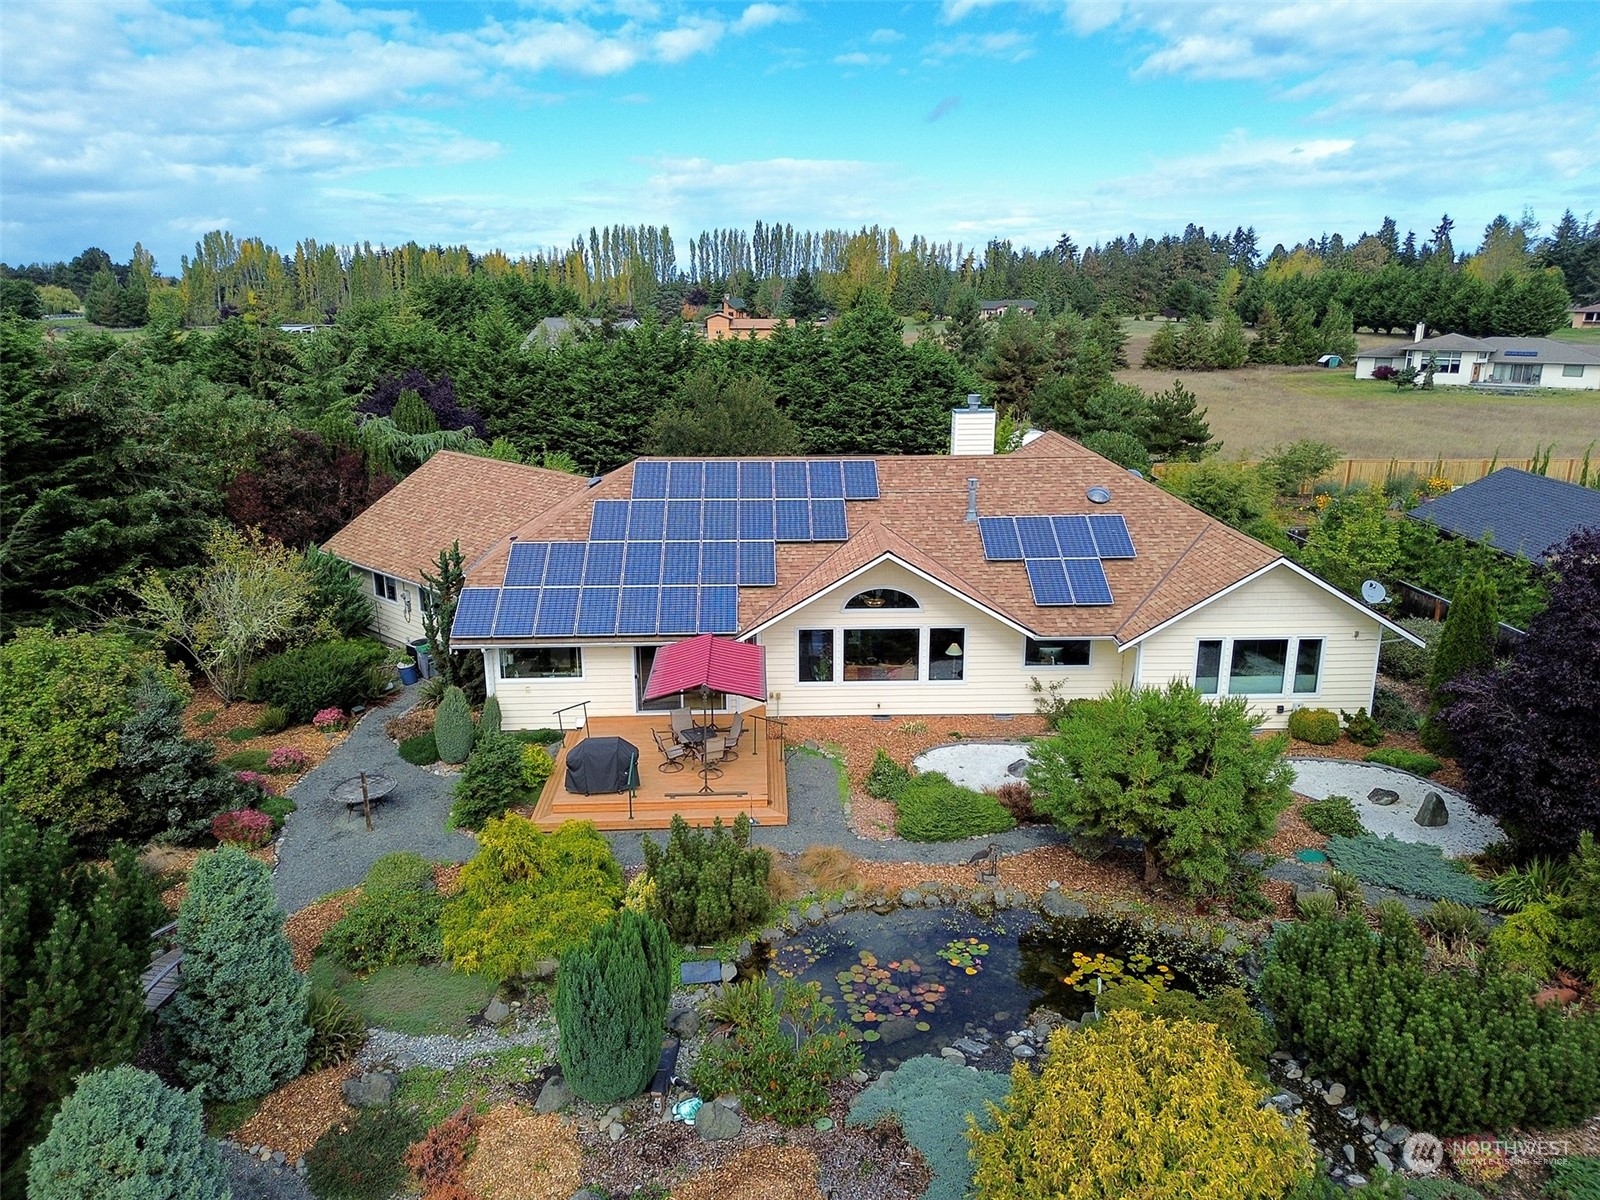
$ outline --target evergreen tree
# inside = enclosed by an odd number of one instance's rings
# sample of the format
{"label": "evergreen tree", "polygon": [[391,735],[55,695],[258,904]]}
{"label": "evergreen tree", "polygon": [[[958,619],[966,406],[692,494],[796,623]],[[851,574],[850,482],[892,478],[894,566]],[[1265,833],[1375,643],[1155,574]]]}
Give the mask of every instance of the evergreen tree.
{"label": "evergreen tree", "polygon": [[1209,427],[1205,420],[1206,410],[1198,408],[1196,395],[1184,388],[1180,381],[1175,380],[1172,388],[1153,394],[1147,402],[1147,424],[1144,443],[1152,458],[1163,461],[1196,461],[1221,447],[1212,444]]}
{"label": "evergreen tree", "polygon": [[802,267],[796,275],[791,286],[785,293],[790,315],[797,321],[810,322],[825,313],[825,304],[814,277],[807,268]]}
{"label": "evergreen tree", "polygon": [[1493,667],[1498,633],[1498,594],[1484,573],[1480,571],[1462,582],[1452,600],[1428,674],[1429,710],[1421,732],[1423,744],[1436,752],[1449,752],[1451,746],[1447,727],[1437,719],[1446,698],[1444,688],[1470,671]]}
{"label": "evergreen tree", "polygon": [[1256,334],[1249,347],[1249,361],[1258,364],[1274,364],[1282,361],[1281,350],[1284,334],[1283,327],[1274,305],[1270,301],[1261,308],[1255,322]]}
{"label": "evergreen tree", "polygon": [[1047,361],[1034,318],[1009,313],[1000,318],[981,369],[982,376],[992,385],[994,403],[1001,411],[1024,418],[1028,412],[1032,394],[1046,368]]}
{"label": "evergreen tree", "polygon": [[649,428],[650,452],[667,456],[727,457],[794,454],[800,450],[799,434],[791,420],[780,410],[770,389],[762,378],[750,373],[728,379],[709,364],[690,373],[680,384],[672,403],[658,411]]}
{"label": "evergreen tree", "polygon": [[1164,322],[1154,333],[1142,359],[1141,366],[1145,369],[1170,370],[1179,368],[1177,325],[1171,322]]}
{"label": "evergreen tree", "polygon": [[717,817],[709,830],[691,828],[680,815],[674,814],[665,850],[647,837],[642,842],[647,876],[656,883],[658,909],[675,939],[688,944],[711,944],[750,927],[764,918],[770,905],[766,888],[772,859],[765,849],[749,846],[750,820],[741,812],[729,831]]}
{"label": "evergreen tree", "polygon": [[639,1094],[650,1082],[660,1053],[662,1032],[672,988],[672,943],[667,928],[654,918],[626,909],[595,930],[587,942],[566,951],[561,956],[554,1009],[559,1031],[559,1058],[565,1079],[579,1097],[601,1106],[622,1101]]}
{"label": "evergreen tree", "polygon": [[202,857],[192,871],[179,913],[177,937],[185,958],[177,992],[162,1013],[162,1026],[180,1074],[192,1085],[203,1087],[208,1098],[234,1100],[262,1095],[301,1073],[311,1032],[307,1019],[309,982],[294,969],[292,950],[284,931],[284,916],[273,893],[270,868],[236,847],[227,846]]}
{"label": "evergreen tree", "polygon": [[149,965],[152,932],[165,918],[153,885],[122,845],[112,849],[109,867],[79,864],[60,827],[40,829],[7,804],[0,806],[0,857],[6,874],[0,917],[0,1050],[0,1164],[8,1195],[23,1155],[80,1073],[130,1059],[144,1037],[147,1020],[139,974]]}
{"label": "evergreen tree", "polygon": [[1230,307],[1222,313],[1211,347],[1210,367],[1226,370],[1242,367],[1248,359],[1249,347],[1244,335],[1242,320]]}
{"label": "evergreen tree", "polygon": [[120,324],[121,310],[121,289],[115,277],[107,268],[96,273],[84,297],[85,317],[90,323],[114,328]]}
{"label": "evergreen tree", "polygon": [[305,570],[311,582],[312,591],[308,602],[309,610],[316,621],[323,622],[339,637],[350,638],[364,634],[374,625],[375,607],[371,594],[346,561],[323,551],[313,543],[307,547],[304,558]]}
{"label": "evergreen tree", "polygon": [[943,338],[944,347],[964,366],[975,367],[981,358],[987,342],[987,332],[982,319],[978,298],[971,289],[963,287],[954,294]]}
{"label": "evergreen tree", "polygon": [[483,658],[477,651],[451,652],[450,633],[461,592],[465,585],[464,562],[458,541],[448,549],[439,552],[432,572],[422,571],[422,581],[432,600],[423,606],[423,624],[434,669],[447,684],[459,687],[471,697],[485,694]]}
{"label": "evergreen tree", "polygon": [[440,757],[443,762],[454,765],[465,763],[472,751],[475,734],[469,703],[461,688],[451,685],[445,689],[436,714],[434,733]]}
{"label": "evergreen tree", "polygon": [[437,417],[416,389],[407,387],[401,391],[390,416],[397,428],[402,432],[415,435],[437,432],[440,427]]}

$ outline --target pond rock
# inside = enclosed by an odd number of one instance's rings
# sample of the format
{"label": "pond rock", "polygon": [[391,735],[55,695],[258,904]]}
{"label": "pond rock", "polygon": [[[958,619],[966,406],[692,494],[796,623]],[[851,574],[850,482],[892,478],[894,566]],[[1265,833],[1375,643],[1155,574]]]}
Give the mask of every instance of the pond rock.
{"label": "pond rock", "polygon": [[354,1078],[343,1081],[341,1089],[345,1102],[355,1108],[383,1107],[390,1104],[398,1077],[393,1073],[381,1071],[367,1071]]}
{"label": "pond rock", "polygon": [[574,1101],[574,1094],[562,1075],[558,1073],[553,1075],[543,1084],[535,1103],[535,1112],[541,1114],[548,1114],[558,1112],[568,1107]]}
{"label": "pond rock", "polygon": [[1399,802],[1400,797],[1396,791],[1384,788],[1374,788],[1368,793],[1367,800],[1371,803],[1380,806],[1391,806]]}
{"label": "pond rock", "polygon": [[907,1017],[894,1017],[885,1021],[879,1022],[876,1027],[880,1035],[880,1044],[886,1046],[895,1044],[913,1036],[917,1032],[915,1021]]}
{"label": "pond rock", "polygon": [[703,1140],[725,1140],[738,1136],[742,1129],[742,1119],[738,1111],[718,1103],[703,1104],[696,1114],[694,1124],[697,1135]]}
{"label": "pond rock", "polygon": [[1449,820],[1449,812],[1442,797],[1437,791],[1429,791],[1425,796],[1414,819],[1415,823],[1423,827],[1441,827],[1447,825]]}
{"label": "pond rock", "polygon": [[972,1057],[979,1057],[986,1053],[988,1048],[985,1044],[963,1037],[953,1043],[953,1047],[965,1055]]}
{"label": "pond rock", "polygon": [[814,902],[805,909],[804,914],[805,920],[810,923],[819,923],[825,918],[826,914],[823,908],[820,904]]}
{"label": "pond rock", "polygon": [[1324,1096],[1325,1102],[1331,1107],[1336,1107],[1342,1104],[1346,1094],[1346,1087],[1341,1083],[1332,1083],[1328,1088]]}
{"label": "pond rock", "polygon": [[829,916],[836,915],[843,910],[843,906],[840,900],[830,898],[823,902],[822,908],[825,914]]}
{"label": "pond rock", "polygon": [[1020,1044],[1012,1048],[1012,1053],[1015,1058],[1020,1059],[1026,1059],[1034,1057],[1036,1052],[1032,1046],[1025,1044]]}
{"label": "pond rock", "polygon": [[966,1059],[966,1055],[960,1050],[952,1046],[941,1048],[940,1057],[947,1060],[965,1064]]}
{"label": "pond rock", "polygon": [[1047,917],[1062,919],[1071,919],[1087,917],[1090,911],[1080,902],[1063,895],[1059,890],[1047,890],[1040,903],[1040,911]]}
{"label": "pond rock", "polygon": [[908,888],[903,890],[899,895],[899,901],[901,905],[908,907],[917,906],[921,900],[921,893],[913,889]]}

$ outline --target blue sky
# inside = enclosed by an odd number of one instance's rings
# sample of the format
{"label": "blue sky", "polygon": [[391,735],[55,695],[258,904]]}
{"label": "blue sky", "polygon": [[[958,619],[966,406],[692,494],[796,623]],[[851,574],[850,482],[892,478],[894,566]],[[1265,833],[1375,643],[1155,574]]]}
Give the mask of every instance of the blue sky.
{"label": "blue sky", "polygon": [[290,249],[296,239],[442,242],[521,253],[564,244],[594,224],[667,223],[680,245],[699,229],[775,220],[815,228],[877,223],[971,245],[999,236],[1042,248],[1066,231],[1082,245],[1116,235],[1255,224],[1266,248],[1326,231],[1374,229],[1386,213],[1422,234],[1449,210],[1465,246],[1495,214],[1531,211],[1548,228],[1563,210],[1600,211],[1600,5],[1592,3],[1147,3],[1129,0],[682,4],[659,0],[501,4],[153,3],[148,0],[10,0],[0,11],[0,258],[10,262],[66,257],[97,243],[121,262],[138,239],[172,272],[204,231],[221,227]]}

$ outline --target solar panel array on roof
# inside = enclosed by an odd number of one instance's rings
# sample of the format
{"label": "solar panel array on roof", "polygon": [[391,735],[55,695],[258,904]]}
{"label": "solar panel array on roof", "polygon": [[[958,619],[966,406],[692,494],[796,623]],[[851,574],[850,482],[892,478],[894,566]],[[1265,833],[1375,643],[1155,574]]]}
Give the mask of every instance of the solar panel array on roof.
{"label": "solar panel array on roof", "polygon": [[1043,606],[1079,605],[1108,605],[1114,602],[1101,560],[1135,558],[1135,550],[1122,514],[1059,515],[979,517],[979,531],[987,561],[1023,561],[1036,604]]}
{"label": "solar panel array on roof", "polygon": [[700,633],[736,633],[738,628],[738,588],[733,585],[655,585],[644,586],[618,585],[606,587],[548,586],[463,589],[452,631],[455,636],[509,638],[632,635],[688,635]]}

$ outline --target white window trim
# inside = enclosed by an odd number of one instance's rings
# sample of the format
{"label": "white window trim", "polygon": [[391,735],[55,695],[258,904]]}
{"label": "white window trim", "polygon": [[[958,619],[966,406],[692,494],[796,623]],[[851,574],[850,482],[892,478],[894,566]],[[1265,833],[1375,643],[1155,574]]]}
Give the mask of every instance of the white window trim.
{"label": "white window trim", "polygon": [[[1098,639],[1069,637],[1055,638],[1025,637],[1022,644],[1021,659],[1022,669],[1029,672],[1047,672],[1051,673],[1092,670],[1094,665],[1094,643]],[[1090,647],[1089,662],[1081,665],[1073,664],[1034,664],[1027,661],[1027,644],[1030,640],[1037,642],[1087,642]]]}
{"label": "white window trim", "polygon": [[[936,628],[948,631],[959,631],[961,644],[963,653],[960,657],[962,668],[962,678],[940,679],[933,678],[931,669],[935,650],[932,639],[933,626],[927,626],[921,632],[925,650],[922,656],[921,668],[925,676],[922,681],[937,686],[960,686],[967,682],[965,676],[969,630],[966,626],[944,625]],[[950,658],[941,651],[938,656],[942,660]]]}
{"label": "white window trim", "polygon": [[[807,687],[830,687],[842,683],[842,665],[840,657],[841,645],[841,630],[837,627],[808,626],[803,628],[797,627],[794,634],[794,643],[796,651],[796,686]],[[818,630],[826,627],[831,637],[830,662],[835,678],[824,680],[799,678],[801,658],[800,649],[800,637],[802,632]]]}
{"label": "white window trim", "polygon": [[[495,675],[497,679],[506,683],[528,685],[582,680],[586,678],[587,658],[582,644],[563,644],[565,645],[499,647],[495,659]],[[577,652],[579,669],[576,674],[524,676],[505,675],[503,656],[520,650],[572,650]]]}
{"label": "white window trim", "polygon": [[[374,599],[380,601],[391,604],[399,604],[403,593],[403,581],[398,578],[379,571],[373,570],[370,574],[373,586],[372,593]],[[385,590],[381,592],[376,589],[379,580],[383,580],[386,585]],[[386,594],[391,588],[394,594],[390,595]]]}
{"label": "white window trim", "polygon": [[[1331,636],[1325,633],[1287,634],[1280,633],[1242,635],[1196,636],[1190,661],[1193,667],[1198,667],[1198,646],[1204,642],[1221,642],[1219,661],[1217,691],[1201,693],[1203,697],[1221,699],[1237,696],[1248,701],[1287,701],[1304,702],[1319,699],[1323,694]],[[1231,693],[1226,686],[1231,668],[1233,644],[1239,640],[1252,641],[1285,640],[1287,644],[1284,679],[1287,690],[1274,693]],[[1301,641],[1321,641],[1322,652],[1319,658],[1316,690],[1309,692],[1297,692],[1293,690],[1295,670]],[[1189,677],[1192,686],[1198,687],[1197,674],[1192,669]]]}
{"label": "white window trim", "polygon": [[[859,613],[878,614],[922,612],[924,607],[918,598],[900,588],[889,586],[864,588],[847,596],[839,607],[839,612],[847,617]],[[911,607],[892,607],[886,606],[874,608],[864,605],[854,608],[850,607],[851,602],[859,596],[875,591],[894,591],[906,596],[915,602]]]}

